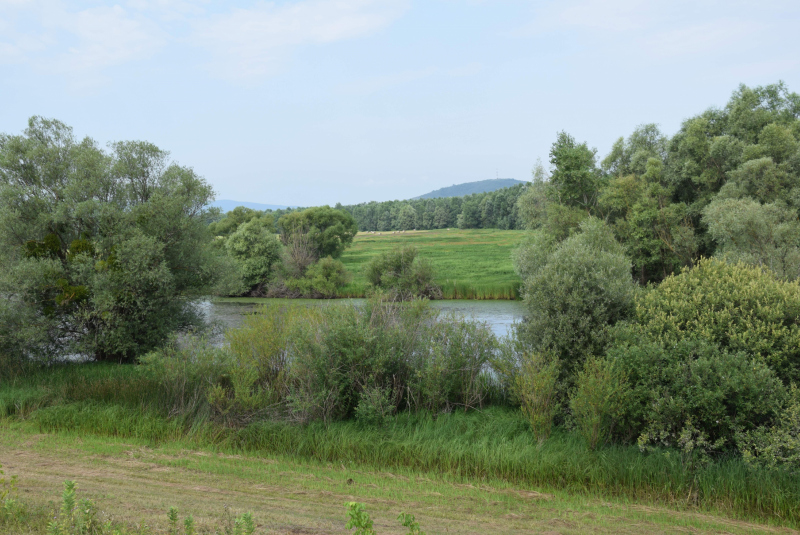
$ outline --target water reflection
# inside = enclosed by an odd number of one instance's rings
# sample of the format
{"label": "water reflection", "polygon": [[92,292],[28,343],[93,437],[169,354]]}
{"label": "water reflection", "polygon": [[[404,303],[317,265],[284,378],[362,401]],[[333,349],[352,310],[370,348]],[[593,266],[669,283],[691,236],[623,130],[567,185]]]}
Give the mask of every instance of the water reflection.
{"label": "water reflection", "polygon": [[[477,321],[486,322],[497,336],[504,336],[510,333],[512,325],[524,317],[524,305],[517,301],[499,301],[447,300],[431,301],[431,306],[444,312],[451,312]],[[203,302],[201,306],[209,320],[218,322],[227,328],[240,326],[245,315],[256,311],[265,304],[270,303],[291,302],[297,304],[305,304],[315,306],[326,306],[332,304],[356,304],[363,303],[364,299],[325,300],[297,299],[293,300],[277,299],[243,299],[239,300],[216,300]]]}

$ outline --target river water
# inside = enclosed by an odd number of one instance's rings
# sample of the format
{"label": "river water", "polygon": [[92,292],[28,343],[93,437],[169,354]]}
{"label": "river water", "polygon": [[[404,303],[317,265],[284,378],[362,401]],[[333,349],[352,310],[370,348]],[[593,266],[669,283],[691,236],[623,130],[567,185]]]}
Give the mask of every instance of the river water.
{"label": "river water", "polygon": [[[430,302],[432,307],[445,313],[450,312],[478,321],[487,323],[497,336],[504,336],[510,333],[513,324],[523,318],[525,311],[523,303],[518,301],[496,300],[440,300]],[[333,304],[356,304],[363,303],[363,299],[316,300],[306,299],[238,299],[236,300],[214,300],[203,302],[202,308],[209,320],[218,322],[228,328],[240,326],[245,315],[255,312],[263,305],[269,303],[290,302],[298,304],[302,303],[311,306],[329,306]]]}

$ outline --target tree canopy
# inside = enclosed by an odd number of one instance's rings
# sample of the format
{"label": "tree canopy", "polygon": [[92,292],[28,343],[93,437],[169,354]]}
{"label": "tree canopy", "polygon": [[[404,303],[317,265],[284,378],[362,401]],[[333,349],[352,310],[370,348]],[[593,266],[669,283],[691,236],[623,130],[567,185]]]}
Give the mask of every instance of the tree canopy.
{"label": "tree canopy", "polygon": [[102,360],[128,361],[162,343],[172,331],[201,322],[191,301],[209,288],[217,278],[221,260],[213,253],[205,222],[213,192],[209,184],[190,169],[170,161],[168,153],[145,141],[112,142],[106,152],[92,139],[77,140],[71,128],[61,122],[33,116],[22,135],[0,135],[0,293],[7,302],[5,311],[9,316],[29,318],[37,326],[36,345],[18,349],[23,354],[42,357],[67,352],[87,354]]}

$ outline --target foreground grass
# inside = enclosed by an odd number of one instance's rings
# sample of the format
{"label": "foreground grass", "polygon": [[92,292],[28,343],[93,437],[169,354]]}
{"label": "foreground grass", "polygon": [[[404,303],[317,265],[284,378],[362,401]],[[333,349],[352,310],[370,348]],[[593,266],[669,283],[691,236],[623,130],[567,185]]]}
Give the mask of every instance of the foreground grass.
{"label": "foreground grass", "polygon": [[76,432],[42,435],[29,423],[0,423],[0,453],[6,472],[19,475],[21,494],[35,511],[28,525],[5,533],[44,533],[64,478],[77,481],[80,496],[93,499],[102,511],[102,516],[131,527],[146,524],[159,534],[167,531],[166,511],[174,505],[184,514],[192,514],[200,531],[224,524],[229,516],[252,510],[260,533],[345,533],[344,501],[363,501],[374,520],[377,533],[405,533],[395,520],[399,512],[412,512],[427,533],[462,533],[466,534],[505,533],[793,533],[790,529],[744,522],[688,510],[679,511],[657,506],[643,506],[620,500],[607,500],[559,491],[549,492],[492,478],[466,482],[446,474],[405,469],[376,470],[346,462],[329,463],[288,456],[244,453],[226,447],[199,448],[191,441],[167,441],[159,443],[128,438],[85,435]]}
{"label": "foreground grass", "polygon": [[490,229],[473,229],[467,230],[452,229],[444,230],[372,233],[359,233],[355,238],[353,244],[340,259],[355,278],[341,293],[343,297],[363,297],[367,286],[364,268],[371,258],[396,247],[412,245],[418,248],[422,256],[429,259],[432,263],[436,274],[436,283],[442,287],[445,299],[515,299],[519,297],[520,280],[513,270],[511,252],[521,241],[525,231],[514,231]]}
{"label": "foreground grass", "polygon": [[[614,500],[617,505],[635,503],[696,517],[698,511],[791,526],[800,525],[800,478],[778,473],[750,469],[737,458],[722,459],[694,472],[687,471],[677,453],[644,455],[635,447],[609,447],[593,453],[573,433],[558,431],[545,444],[537,445],[517,411],[498,408],[466,414],[460,412],[437,417],[398,415],[381,427],[367,427],[351,422],[301,427],[280,423],[256,423],[240,429],[224,428],[209,421],[202,408],[181,417],[168,417],[174,410],[167,395],[160,394],[157,378],[151,377],[142,366],[85,365],[56,368],[0,387],[0,419],[5,422],[1,434],[47,433],[47,438],[37,439],[43,446],[81,436],[95,444],[135,443],[153,448],[179,448],[240,455],[257,460],[266,456],[317,469],[403,474],[407,478],[424,477],[457,488],[468,485],[542,492],[558,495],[570,503],[597,503]],[[424,492],[415,486],[398,502],[404,505],[414,492]],[[591,521],[576,531],[595,527]],[[496,515],[518,513],[493,510]],[[0,455],[0,463],[7,464],[5,453]],[[384,495],[364,495],[383,500]],[[442,504],[444,511],[453,505]]]}

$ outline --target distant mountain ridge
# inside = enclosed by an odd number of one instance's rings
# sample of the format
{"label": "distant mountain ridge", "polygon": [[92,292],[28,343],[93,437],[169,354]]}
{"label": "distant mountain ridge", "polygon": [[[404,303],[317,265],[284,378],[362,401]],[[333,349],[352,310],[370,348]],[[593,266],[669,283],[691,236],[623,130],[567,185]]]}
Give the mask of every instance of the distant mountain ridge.
{"label": "distant mountain ridge", "polygon": [[224,213],[230,211],[239,206],[241,206],[261,211],[268,210],[286,209],[289,206],[281,205],[274,205],[232,200],[223,199],[221,200],[217,200],[211,203],[210,206],[217,207]]}
{"label": "distant mountain ridge", "polygon": [[459,184],[439,189],[414,198],[411,200],[440,198],[447,197],[460,197],[477,193],[481,193],[490,192],[524,183],[524,181],[510,178],[498,178]]}

